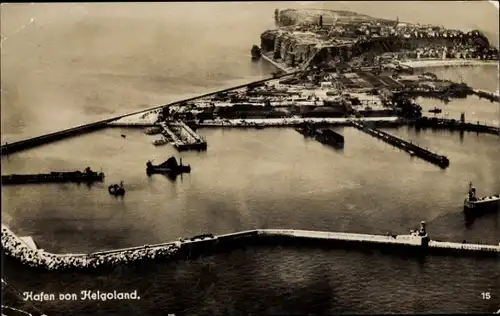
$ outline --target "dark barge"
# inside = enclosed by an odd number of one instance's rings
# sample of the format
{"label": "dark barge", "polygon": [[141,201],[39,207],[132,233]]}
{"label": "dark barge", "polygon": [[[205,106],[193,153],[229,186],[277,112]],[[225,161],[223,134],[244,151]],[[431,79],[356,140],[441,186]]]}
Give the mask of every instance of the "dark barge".
{"label": "dark barge", "polygon": [[296,131],[303,135],[305,137],[314,137],[316,132],[316,124],[308,122],[303,122],[297,129],[296,127]]}
{"label": "dark barge", "polygon": [[321,143],[324,144],[332,146],[336,148],[343,148],[344,146],[344,139],[343,135],[340,134],[329,128],[324,128],[326,129],[318,129],[316,132],[315,139]]}
{"label": "dark barge", "polygon": [[428,112],[436,114],[438,114],[442,113],[442,109],[435,107],[434,108],[429,110]]}
{"label": "dark barge", "polygon": [[198,151],[203,151],[207,150],[207,143],[204,141],[200,141],[202,142],[191,143],[187,143],[177,144],[177,143],[173,146],[179,151],[191,151],[189,150]]}
{"label": "dark barge", "polygon": [[182,158],[180,158],[180,162],[178,164],[176,158],[172,156],[166,161],[158,165],[153,165],[151,161],[146,162],[147,169],[146,167],[146,172],[148,175],[155,174],[159,174],[176,175],[184,173],[190,173],[191,169],[190,165],[182,165]]}
{"label": "dark barge", "polygon": [[94,172],[88,166],[83,172],[79,171],[69,172],[53,172],[46,174],[33,174],[15,175],[17,174],[1,176],[2,185],[30,184],[39,183],[64,183],[66,182],[83,183],[102,182],[104,179],[104,173],[100,172]]}
{"label": "dark barge", "polygon": [[339,149],[344,147],[344,137],[330,128],[319,128],[313,123],[308,123],[306,122],[300,127],[295,130],[305,137],[309,137],[313,138],[319,142],[323,144],[329,145]]}

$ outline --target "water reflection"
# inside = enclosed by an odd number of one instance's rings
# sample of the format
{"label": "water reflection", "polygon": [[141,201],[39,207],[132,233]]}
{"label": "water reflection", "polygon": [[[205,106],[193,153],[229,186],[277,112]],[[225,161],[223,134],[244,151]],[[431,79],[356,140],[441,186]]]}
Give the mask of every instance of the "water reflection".
{"label": "water reflection", "polygon": [[163,175],[170,181],[174,183],[176,182],[177,178],[179,178],[182,183],[183,178],[182,174],[170,173]]}
{"label": "water reflection", "polygon": [[465,227],[468,229],[472,229],[474,224],[478,219],[483,218],[487,220],[493,220],[493,222],[497,216],[498,218],[498,214],[496,212],[484,213],[479,213],[475,214],[465,213],[464,211],[464,219]]}

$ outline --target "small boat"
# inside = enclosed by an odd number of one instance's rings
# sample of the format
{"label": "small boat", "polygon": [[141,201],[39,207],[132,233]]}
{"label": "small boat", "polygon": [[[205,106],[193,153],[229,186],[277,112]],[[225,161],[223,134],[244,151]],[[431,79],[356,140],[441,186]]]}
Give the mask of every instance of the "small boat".
{"label": "small boat", "polygon": [[160,134],[162,132],[162,128],[158,126],[156,126],[154,127],[146,128],[144,131],[145,134],[150,135]]}
{"label": "small boat", "polygon": [[156,140],[153,143],[154,146],[160,146],[168,144],[168,141],[164,138]]}
{"label": "small boat", "polygon": [[436,114],[442,113],[442,109],[435,107],[434,108],[428,111],[428,112]]}
{"label": "small boat", "polygon": [[126,138],[126,135],[122,134],[121,135],[122,138]]}
{"label": "small boat", "polygon": [[123,181],[121,181],[119,185],[117,184],[113,184],[108,187],[108,192],[113,195],[118,196],[122,196],[125,194],[125,190],[123,186]]}
{"label": "small boat", "polygon": [[159,165],[153,165],[151,161],[148,161],[146,164],[147,168],[146,169],[147,174],[149,175],[157,173],[161,173],[166,174],[175,175],[183,173],[190,173],[191,169],[190,165],[184,166],[182,163],[182,157],[178,165],[176,158],[172,156],[166,161]]}
{"label": "small boat", "polygon": [[257,45],[253,45],[251,52],[252,60],[257,60],[261,58],[261,50]]}

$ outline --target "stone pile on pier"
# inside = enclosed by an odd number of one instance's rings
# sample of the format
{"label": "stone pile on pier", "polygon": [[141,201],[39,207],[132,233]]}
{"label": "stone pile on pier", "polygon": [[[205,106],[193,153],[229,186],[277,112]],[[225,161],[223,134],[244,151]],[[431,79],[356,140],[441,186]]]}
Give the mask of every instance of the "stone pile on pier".
{"label": "stone pile on pier", "polygon": [[40,268],[52,271],[56,271],[80,269],[94,269],[102,267],[113,267],[122,264],[130,264],[147,259],[151,260],[168,258],[176,254],[180,247],[177,243],[162,244],[151,247],[145,246],[91,254],[54,254],[32,248],[21,239],[14,234],[9,228],[2,224],[1,246],[6,255],[16,258],[22,263],[31,267]]}

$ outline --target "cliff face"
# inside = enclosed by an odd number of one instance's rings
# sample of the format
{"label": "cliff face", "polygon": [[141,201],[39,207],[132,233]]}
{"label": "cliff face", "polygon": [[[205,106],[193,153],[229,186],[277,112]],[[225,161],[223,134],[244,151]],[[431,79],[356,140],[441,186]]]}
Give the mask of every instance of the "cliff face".
{"label": "cliff face", "polygon": [[321,34],[317,34],[310,32],[291,32],[281,29],[276,30],[266,31],[261,36],[261,48],[264,53],[271,52],[274,59],[282,59],[290,66],[300,65],[307,61],[319,51],[317,45],[326,41]]}
{"label": "cliff face", "polygon": [[331,25],[337,22],[364,22],[371,21],[385,23],[390,22],[394,23],[395,21],[384,20],[375,18],[370,16],[348,11],[340,11],[321,9],[285,9],[283,10],[275,9],[275,20],[278,26],[283,27],[283,26],[302,25],[319,25],[320,19],[324,25]]}

